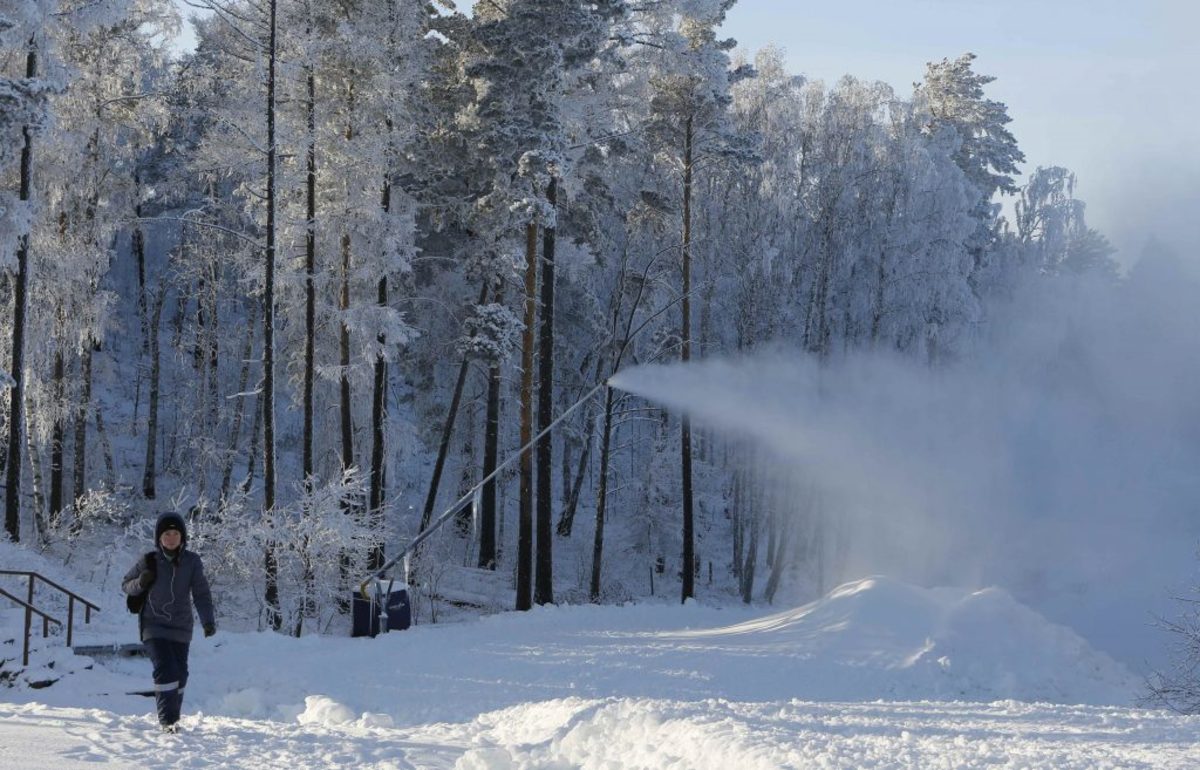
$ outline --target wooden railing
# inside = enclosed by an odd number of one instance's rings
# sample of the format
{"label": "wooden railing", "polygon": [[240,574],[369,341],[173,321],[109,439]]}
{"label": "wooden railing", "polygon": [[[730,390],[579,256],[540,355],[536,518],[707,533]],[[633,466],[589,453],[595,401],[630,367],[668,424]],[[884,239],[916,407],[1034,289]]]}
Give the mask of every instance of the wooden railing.
{"label": "wooden railing", "polygon": [[99,611],[100,607],[77,594],[36,572],[26,571],[0,570],[0,575],[24,576],[28,578],[28,587],[27,598],[23,600],[0,588],[0,594],[16,603],[25,609],[23,658],[22,666],[28,666],[33,614],[42,618],[43,630],[43,639],[49,636],[49,624],[52,622],[60,626],[64,625],[62,621],[37,608],[34,604],[35,581],[39,580],[69,597],[66,626],[67,632],[66,643],[68,647],[72,646],[75,605],[77,601],[84,605],[85,624],[89,624],[92,609]]}

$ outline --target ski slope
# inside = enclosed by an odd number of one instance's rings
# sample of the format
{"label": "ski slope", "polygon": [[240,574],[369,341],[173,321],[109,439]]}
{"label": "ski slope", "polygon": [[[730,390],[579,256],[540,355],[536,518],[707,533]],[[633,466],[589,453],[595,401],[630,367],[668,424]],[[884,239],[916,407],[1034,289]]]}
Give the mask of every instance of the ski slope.
{"label": "ski slope", "polygon": [[[1200,767],[1200,719],[1133,707],[1140,681],[1068,629],[1053,625],[1000,590],[923,589],[877,576],[845,585],[815,603],[785,611],[664,604],[540,608],[451,624],[426,625],[374,639],[225,632],[194,643],[182,736],[159,735],[149,699],[125,693],[147,686],[150,666],[143,659],[87,659],[48,650],[29,678],[61,677],[50,687],[32,690],[24,681],[0,690],[0,766],[17,770],[96,767],[397,768],[554,768],[742,768]],[[110,623],[133,623],[112,613]]]}

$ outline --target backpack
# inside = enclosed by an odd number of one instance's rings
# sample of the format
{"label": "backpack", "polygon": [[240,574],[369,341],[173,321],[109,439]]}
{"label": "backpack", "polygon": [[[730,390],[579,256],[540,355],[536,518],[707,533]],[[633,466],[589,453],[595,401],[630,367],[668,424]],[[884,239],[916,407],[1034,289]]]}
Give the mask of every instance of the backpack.
{"label": "backpack", "polygon": [[[145,603],[149,590],[149,586],[144,592],[134,595],[126,594],[126,601],[127,610],[132,614],[139,614]],[[156,573],[157,567],[155,556],[155,552],[151,551],[146,553],[143,557],[147,570]]]}

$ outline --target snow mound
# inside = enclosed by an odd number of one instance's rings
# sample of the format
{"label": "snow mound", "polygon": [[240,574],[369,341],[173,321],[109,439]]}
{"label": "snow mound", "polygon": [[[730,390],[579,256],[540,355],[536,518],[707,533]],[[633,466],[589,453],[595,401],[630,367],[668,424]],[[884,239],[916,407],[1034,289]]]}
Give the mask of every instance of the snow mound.
{"label": "snow mound", "polygon": [[320,695],[310,695],[305,698],[305,710],[296,717],[298,723],[305,725],[318,725],[328,727],[342,725],[352,722],[356,719],[355,713],[348,707],[328,697]]}
{"label": "snow mound", "polygon": [[1074,703],[1127,703],[1136,698],[1140,683],[1125,667],[1092,647],[1071,629],[1053,624],[997,587],[975,590],[947,588],[925,589],[878,575],[842,585],[823,598],[810,604],[728,627],[659,635],[736,647],[749,644],[781,655],[835,668],[852,679],[874,678],[877,685],[887,680],[889,696],[983,700],[1011,699]]}

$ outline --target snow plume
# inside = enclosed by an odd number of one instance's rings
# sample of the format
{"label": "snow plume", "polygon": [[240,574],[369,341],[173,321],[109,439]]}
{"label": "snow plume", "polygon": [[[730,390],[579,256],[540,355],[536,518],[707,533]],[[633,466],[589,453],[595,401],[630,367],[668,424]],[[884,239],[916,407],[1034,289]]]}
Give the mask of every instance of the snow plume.
{"label": "snow plume", "polygon": [[643,367],[618,374],[611,383],[766,446],[788,476],[814,488],[818,494],[793,496],[799,515],[824,521],[827,557],[815,587],[878,572],[927,585],[1000,586],[1138,670],[1162,663],[1169,640],[1155,625],[1155,616],[1171,617],[1175,598],[1193,585],[1200,532],[1200,307],[1200,276],[1183,261],[1153,248],[1118,286],[1044,278],[1004,306],[992,308],[987,330],[973,350],[956,363],[935,368],[885,354],[851,354],[822,365],[803,355],[778,349],[740,360],[714,360],[686,366]]}

